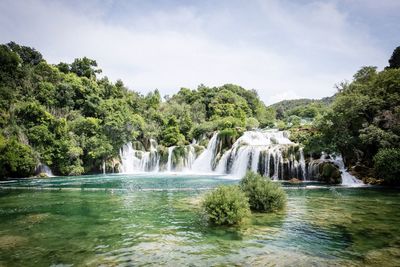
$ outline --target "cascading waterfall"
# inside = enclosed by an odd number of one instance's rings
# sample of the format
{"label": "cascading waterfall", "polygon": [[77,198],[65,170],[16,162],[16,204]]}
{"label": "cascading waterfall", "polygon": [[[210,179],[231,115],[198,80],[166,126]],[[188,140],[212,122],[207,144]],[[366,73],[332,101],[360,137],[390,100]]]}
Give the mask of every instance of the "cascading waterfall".
{"label": "cascading waterfall", "polygon": [[[217,166],[217,171],[221,172],[222,170],[236,177],[241,177],[249,170],[261,173],[267,176],[271,177],[275,180],[286,178],[299,178],[300,172],[305,177],[305,170],[299,166],[305,166],[304,156],[296,155],[297,152],[289,152],[290,149],[299,146],[289,140],[286,132],[274,130],[268,130],[266,131],[249,131],[244,133],[233,145],[231,149],[225,152]],[[300,163],[296,160],[299,156]],[[284,154],[288,156],[285,159]]]}
{"label": "cascading waterfall", "polygon": [[171,146],[173,147],[168,147],[168,156],[167,167],[167,171],[170,172],[172,171],[172,161],[173,151],[175,148],[175,146]]}
{"label": "cascading waterfall", "polygon": [[42,163],[40,163],[36,168],[36,173],[39,174],[43,173],[46,174],[47,177],[54,177],[54,176],[50,168],[46,165]]}
{"label": "cascading waterfall", "polygon": [[157,151],[157,144],[154,140],[150,140],[150,151],[145,151],[133,148],[133,144],[130,142],[122,147],[120,151],[121,164],[120,168],[120,172],[125,173],[130,173],[150,171],[159,171],[159,154]]}
{"label": "cascading waterfall", "polygon": [[216,154],[216,150],[218,139],[218,133],[214,133],[207,146],[207,147],[198,157],[193,163],[192,168],[193,171],[196,171],[205,173],[212,172],[213,170],[213,166]]}
{"label": "cascading waterfall", "polygon": [[307,180],[306,169],[306,164],[304,154],[303,148],[302,147],[299,149],[300,153],[300,163],[302,175],[303,180]]}
{"label": "cascading waterfall", "polygon": [[342,174],[342,181],[341,185],[348,186],[358,186],[363,184],[363,182],[352,175],[346,170],[345,165],[341,156],[336,156],[335,159],[332,160],[333,163],[338,166]]}
{"label": "cascading waterfall", "polygon": [[131,142],[123,146],[120,151],[121,163],[120,172],[127,173],[132,173],[148,171],[182,171],[200,173],[209,173],[228,174],[237,178],[243,177],[247,171],[251,170],[272,178],[274,180],[287,180],[293,178],[304,180],[314,180],[319,178],[320,164],[328,161],[338,166],[342,174],[343,185],[352,185],[361,183],[346,171],[341,157],[337,157],[333,160],[323,152],[319,159],[305,158],[303,148],[289,140],[288,132],[275,130],[256,130],[244,132],[228,150],[223,150],[221,140],[216,132],[209,141],[207,147],[198,155],[198,146],[194,140],[190,145],[169,147],[165,150],[159,147],[155,140],[150,140],[150,150],[145,152],[144,147],[134,147]]}
{"label": "cascading waterfall", "polygon": [[196,158],[196,156],[195,149],[193,145],[189,145],[191,146],[187,146],[187,156],[184,163],[185,167],[184,169],[187,171],[192,169],[193,164]]}

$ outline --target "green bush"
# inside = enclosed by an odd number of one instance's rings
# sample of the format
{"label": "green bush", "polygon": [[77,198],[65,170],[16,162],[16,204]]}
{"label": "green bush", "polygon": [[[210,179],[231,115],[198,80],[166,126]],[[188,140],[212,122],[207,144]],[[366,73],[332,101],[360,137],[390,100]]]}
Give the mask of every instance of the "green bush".
{"label": "green bush", "polygon": [[251,117],[246,119],[246,129],[249,130],[255,129],[259,127],[260,125],[259,121],[255,118]]}
{"label": "green bush", "polygon": [[210,223],[217,225],[237,225],[242,223],[250,214],[248,199],[238,186],[220,186],[207,194],[204,199],[202,205],[205,211],[207,217]]}
{"label": "green bush", "polygon": [[2,138],[4,140],[0,140],[0,178],[11,177],[28,177],[33,175],[38,162],[30,146],[20,143],[16,139],[12,139],[7,142]]}
{"label": "green bush", "polygon": [[253,172],[248,172],[245,176],[240,182],[240,187],[244,192],[249,199],[249,203],[251,210],[261,212],[269,212],[278,210],[282,209],[285,205],[287,200],[286,192],[281,188],[280,184],[272,182],[269,178],[265,178],[260,175]]}
{"label": "green bush", "polygon": [[393,148],[391,149],[380,149],[374,158],[374,168],[376,173],[379,178],[383,178],[385,183],[390,184],[400,184],[400,148]]}

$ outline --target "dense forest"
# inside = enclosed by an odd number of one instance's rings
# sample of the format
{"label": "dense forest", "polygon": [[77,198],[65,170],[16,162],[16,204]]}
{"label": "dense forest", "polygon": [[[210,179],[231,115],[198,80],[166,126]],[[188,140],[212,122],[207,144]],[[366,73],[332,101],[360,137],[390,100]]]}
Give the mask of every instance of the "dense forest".
{"label": "dense forest", "polygon": [[164,147],[184,145],[203,136],[209,136],[216,130],[230,139],[230,144],[247,129],[274,127],[291,131],[292,140],[303,143],[307,154],[319,154],[323,151],[341,153],[348,166],[355,166],[353,170],[363,177],[378,177],[395,183],[399,176],[400,148],[400,48],[396,49],[389,61],[389,66],[380,72],[374,66],[363,67],[355,74],[352,82],[341,83],[335,96],[319,100],[308,100],[286,101],[267,107],[259,98],[255,90],[248,90],[236,85],[228,84],[218,87],[209,87],[201,85],[196,89],[181,88],[176,94],[162,98],[158,90],[143,95],[127,88],[122,81],[111,83],[106,76],[102,76],[96,61],[85,57],[76,59],[71,63],[49,64],[37,50],[11,42],[0,46],[0,177],[27,177],[35,175],[35,170],[40,163],[50,166],[54,173],[60,175],[76,175],[100,172],[104,162],[109,170],[114,168],[119,156],[119,149],[128,141],[139,141],[147,148],[151,139],[155,139]]}
{"label": "dense forest", "polygon": [[55,65],[48,64],[36,49],[12,43],[0,46],[0,73],[1,77],[0,92],[0,151],[1,177],[24,177],[33,175],[38,162],[48,165],[56,174],[67,175],[77,175],[87,173],[98,172],[103,161],[110,165],[118,156],[121,146],[130,141],[139,140],[146,145],[152,137],[164,146],[181,145],[191,142],[193,138],[218,130],[225,130],[226,134],[236,136],[245,129],[269,126],[273,125],[275,113],[272,108],[267,109],[254,90],[247,90],[235,85],[228,85],[212,88],[201,85],[195,90],[183,88],[176,94],[162,100],[158,89],[144,96],[125,87],[122,81],[112,83],[105,77],[97,78],[100,71],[95,60],[84,58],[77,59],[70,64],[62,63]]}

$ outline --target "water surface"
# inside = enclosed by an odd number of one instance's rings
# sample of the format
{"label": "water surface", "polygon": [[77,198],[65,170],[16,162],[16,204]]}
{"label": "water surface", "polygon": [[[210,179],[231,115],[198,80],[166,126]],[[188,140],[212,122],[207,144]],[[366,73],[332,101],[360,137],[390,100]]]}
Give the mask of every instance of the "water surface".
{"label": "water surface", "polygon": [[134,176],[115,175],[107,176],[61,177],[46,179],[15,180],[0,183],[0,266],[100,266],[127,266],[148,264],[174,266],[186,265],[197,266],[223,265],[296,266],[400,266],[400,191],[379,188],[356,188],[305,186],[284,186],[288,196],[288,207],[278,214],[254,214],[246,226],[239,228],[211,227],[206,224],[199,210],[199,201],[204,193],[220,184],[233,184],[238,182],[222,176],[199,176],[142,174]]}

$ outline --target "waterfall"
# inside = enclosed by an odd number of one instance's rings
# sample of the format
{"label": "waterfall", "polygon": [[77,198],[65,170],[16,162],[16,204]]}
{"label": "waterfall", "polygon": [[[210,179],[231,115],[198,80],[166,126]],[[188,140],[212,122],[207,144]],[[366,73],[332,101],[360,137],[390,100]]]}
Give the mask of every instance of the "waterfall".
{"label": "waterfall", "polygon": [[258,147],[256,147],[252,149],[251,170],[254,172],[258,172],[258,166],[260,157],[261,149]]}
{"label": "waterfall", "polygon": [[192,168],[192,170],[205,173],[211,172],[213,171],[213,167],[214,161],[216,155],[215,154],[218,141],[218,133],[214,133],[207,146],[207,147],[198,157],[193,163]]}
{"label": "waterfall", "polygon": [[[218,137],[218,132],[214,133],[208,144],[206,149],[196,158],[195,140],[192,144],[184,146],[174,146],[168,147],[168,154],[164,161],[160,162],[161,158],[157,149],[157,143],[151,139],[149,151],[145,151],[143,145],[135,143],[135,148],[131,142],[122,147],[120,152],[121,162],[121,172],[126,173],[131,173],[149,171],[159,171],[162,164],[164,171],[193,171],[199,173],[208,173],[215,172],[221,174],[228,174],[239,178],[245,175],[248,170],[261,173],[267,176],[272,176],[273,180],[278,180],[294,178],[304,179],[306,174],[305,169],[305,162],[303,153],[300,148],[300,156],[295,148],[299,146],[291,142],[288,138],[288,133],[276,130],[257,130],[246,132],[223,154],[217,150],[221,147],[221,141]],[[300,163],[297,161],[300,157]]]}
{"label": "waterfall", "polygon": [[247,146],[242,146],[244,147],[238,147],[233,151],[235,152],[231,152],[233,156],[232,161],[232,167],[230,171],[227,172],[238,178],[240,178],[244,176],[249,168],[249,163],[252,151],[252,148]]}
{"label": "waterfall", "polygon": [[187,147],[187,157],[185,158],[184,165],[184,169],[187,170],[191,170],[192,168],[192,166],[196,158],[195,148],[194,148],[193,144],[188,146]]}
{"label": "waterfall", "polygon": [[228,164],[228,160],[230,156],[230,154],[225,152],[219,161],[217,166],[215,170],[218,174],[225,174],[227,172]]}
{"label": "waterfall", "polygon": [[306,168],[306,164],[304,154],[304,152],[302,146],[299,150],[300,154],[300,164],[302,175],[302,177],[304,181],[307,180]]}
{"label": "waterfall", "polygon": [[266,156],[265,163],[265,167],[264,176],[270,177],[270,166],[271,154],[269,150],[268,149]]}
{"label": "waterfall", "polygon": [[288,132],[275,130],[255,130],[244,132],[229,149],[221,153],[222,141],[218,136],[218,132],[214,133],[207,146],[200,155],[195,154],[198,146],[194,139],[190,145],[170,146],[167,150],[168,155],[160,154],[156,140],[150,140],[150,147],[147,152],[141,142],[135,142],[135,146],[131,143],[124,145],[120,151],[121,164],[119,172],[128,173],[163,170],[168,172],[177,171],[186,171],[200,173],[209,173],[228,174],[237,178],[243,177],[248,170],[259,173],[274,180],[288,180],[294,178],[306,181],[311,180],[318,180],[320,175],[320,164],[328,161],[338,166],[342,174],[342,184],[349,186],[360,184],[360,181],[346,171],[341,156],[332,160],[332,155],[322,153],[320,158],[316,159],[310,158],[305,159],[304,151],[301,146],[290,141]]}
{"label": "waterfall", "polygon": [[[247,131],[234,143],[231,149],[225,152],[221,159],[223,161],[217,165],[217,172],[223,170],[222,166],[227,166],[226,160],[230,160],[230,164],[227,168],[226,172],[236,177],[243,177],[248,170],[262,173],[268,177],[271,173],[270,165],[273,164],[273,179],[277,180],[284,177],[284,161],[282,151],[286,151],[290,147],[295,146],[295,144],[290,141],[286,132],[274,130],[267,130],[265,131]],[[288,161],[288,166],[295,167],[294,160],[294,156],[290,154]],[[289,169],[290,174],[296,173],[297,171]],[[260,165],[262,161],[265,165]]]}
{"label": "waterfall", "polygon": [[132,143],[130,142],[122,147],[120,150],[120,155],[121,161],[120,172],[125,173],[132,173],[150,171],[159,171],[159,162],[160,158],[156,148],[157,144],[154,140],[150,140],[150,151],[145,151],[137,149],[134,149]]}
{"label": "waterfall", "polygon": [[363,185],[363,182],[352,175],[347,171],[344,164],[343,159],[341,156],[336,156],[336,157],[332,162],[336,164],[341,172],[342,176],[341,174],[342,181],[341,185],[348,186],[358,186]]}
{"label": "waterfall", "polygon": [[173,167],[172,165],[172,161],[173,151],[175,147],[176,146],[171,146],[173,147],[168,147],[168,154],[167,169],[168,172],[171,172]]}
{"label": "waterfall", "polygon": [[283,160],[281,151],[278,149],[276,149],[272,151],[274,154],[274,172],[273,177],[272,175],[273,180],[279,180],[279,167],[282,161],[283,164]]}
{"label": "waterfall", "polygon": [[37,166],[36,171],[36,173],[39,174],[43,173],[46,174],[47,177],[54,177],[54,176],[50,168],[46,165],[42,163],[41,163]]}

